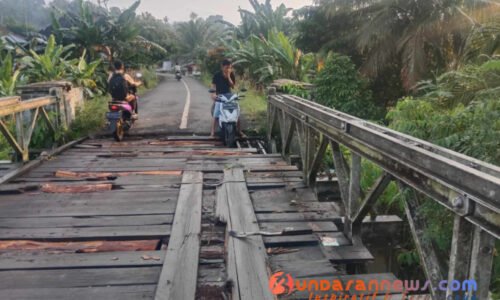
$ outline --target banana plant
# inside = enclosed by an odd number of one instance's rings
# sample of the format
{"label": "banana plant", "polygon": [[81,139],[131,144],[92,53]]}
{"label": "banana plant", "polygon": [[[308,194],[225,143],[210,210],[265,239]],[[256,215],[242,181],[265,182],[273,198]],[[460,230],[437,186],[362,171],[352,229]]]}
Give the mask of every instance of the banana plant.
{"label": "banana plant", "polygon": [[38,54],[32,50],[29,51],[29,55],[24,57],[21,61],[28,67],[26,72],[31,82],[58,80],[64,79],[69,74],[71,67],[69,58],[71,54],[71,50],[75,47],[72,45],[63,46],[58,44],[57,46],[54,35],[51,35],[48,40],[44,53]]}
{"label": "banana plant", "polygon": [[101,62],[100,60],[92,61],[94,62],[87,63],[86,58],[86,52],[85,49],[80,58],[75,60],[71,61],[69,65],[70,66],[68,79],[72,81],[76,85],[84,89],[84,94],[90,98],[94,97],[94,91],[100,93],[95,78],[95,74],[98,67],[100,66]]}
{"label": "banana plant", "polygon": [[20,74],[20,70],[14,70],[13,65],[13,59],[11,53],[9,52],[2,59],[0,56],[0,96],[9,96],[14,95]]}

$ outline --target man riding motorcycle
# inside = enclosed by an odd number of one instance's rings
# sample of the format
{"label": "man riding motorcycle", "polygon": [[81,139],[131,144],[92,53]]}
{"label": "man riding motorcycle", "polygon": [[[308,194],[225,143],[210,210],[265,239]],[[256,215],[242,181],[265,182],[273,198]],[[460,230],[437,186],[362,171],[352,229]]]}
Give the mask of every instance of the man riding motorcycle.
{"label": "man riding motorcycle", "polygon": [[[216,101],[217,95],[222,94],[230,93],[232,88],[234,88],[236,81],[235,76],[233,72],[232,63],[229,59],[224,59],[221,64],[221,71],[217,72],[214,76],[212,80],[212,89],[216,93],[211,93],[211,97],[213,101],[212,110],[213,118],[211,126],[211,133],[210,137],[215,137],[215,132],[221,111],[221,104]],[[246,136],[241,130],[240,122],[238,119],[237,126],[238,133],[242,138],[246,138]]]}
{"label": "man riding motorcycle", "polygon": [[114,72],[110,76],[108,79],[109,92],[111,95],[114,101],[125,101],[129,102],[134,109],[132,116],[133,120],[138,118],[138,109],[137,98],[135,94],[137,87],[141,86],[142,83],[133,79],[129,74],[125,73],[125,68],[123,62],[117,59],[113,64],[114,68]]}

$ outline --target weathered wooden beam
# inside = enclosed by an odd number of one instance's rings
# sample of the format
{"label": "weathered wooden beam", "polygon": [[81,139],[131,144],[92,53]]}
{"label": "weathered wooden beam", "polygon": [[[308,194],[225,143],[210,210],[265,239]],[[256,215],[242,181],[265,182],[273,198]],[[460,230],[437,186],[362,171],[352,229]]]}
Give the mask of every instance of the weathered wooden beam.
{"label": "weathered wooden beam", "polygon": [[344,226],[344,232],[349,239],[353,240],[352,223],[352,212],[357,210],[358,202],[360,197],[361,185],[361,157],[355,153],[351,153],[351,168],[349,186],[349,195],[347,203],[345,203],[345,212],[346,216]]}
{"label": "weathered wooden beam", "polygon": [[346,164],[341,151],[340,146],[337,142],[330,141],[330,145],[332,149],[332,153],[335,171],[337,176],[341,197],[345,205],[348,200],[349,196],[349,175],[350,171],[346,169]]}
{"label": "weathered wooden beam", "polygon": [[296,130],[297,134],[299,147],[301,160],[302,162],[302,171],[304,171],[306,167],[307,162],[306,161],[306,145],[307,141],[306,138],[306,134],[304,126],[300,121],[297,121],[295,127],[296,125]]}
{"label": "weathered wooden beam", "polygon": [[365,197],[358,210],[352,215],[353,225],[361,224],[364,218],[371,209],[372,207],[385,190],[392,180],[392,176],[387,173],[383,173],[376,181],[373,186]]}
{"label": "weathered wooden beam", "polygon": [[329,142],[326,138],[322,137],[319,148],[317,150],[315,154],[312,162],[309,168],[308,172],[308,176],[307,180],[309,185],[313,185],[316,180],[318,170],[322,163],[327,148],[329,144]]}
{"label": "weathered wooden beam", "polygon": [[477,287],[477,291],[476,295],[477,299],[489,299],[489,288],[491,280],[493,261],[493,256],[495,249],[495,238],[485,231],[478,227],[475,227],[473,233],[472,250],[471,257],[469,278],[475,280]]}
{"label": "weathered wooden beam", "polygon": [[292,118],[288,118],[287,116],[286,121],[286,126],[287,124],[284,134],[284,141],[282,147],[283,151],[282,152],[283,156],[290,154],[290,149],[293,138],[293,135],[296,127],[295,126],[295,120]]}
{"label": "weathered wooden beam", "polygon": [[21,112],[49,105],[56,103],[56,97],[41,97],[24,101],[20,101],[16,103],[8,105],[0,106],[0,117],[10,115]]}
{"label": "weathered wooden beam", "polygon": [[20,101],[21,98],[18,96],[10,96],[8,97],[1,97],[0,100],[0,106],[6,106],[16,104]]}
{"label": "weathered wooden beam", "polygon": [[454,221],[453,234],[450,255],[448,277],[448,288],[446,296],[446,299],[454,299],[461,291],[454,291],[451,289],[452,285],[452,281],[458,281],[462,283],[469,278],[470,263],[472,255],[472,242],[474,227],[474,225],[469,222],[463,217],[456,215]]}
{"label": "weathered wooden beam", "polygon": [[440,262],[432,244],[425,236],[425,232],[427,229],[427,225],[423,216],[419,214],[417,210],[419,205],[417,196],[414,190],[408,189],[401,183],[399,185],[400,190],[407,193],[406,201],[404,202],[405,206],[405,211],[411,231],[420,259],[421,264],[425,274],[430,284],[430,292],[434,300],[435,299],[445,299],[446,291],[439,290],[439,282],[443,280],[445,272],[444,273],[441,267]]}
{"label": "weathered wooden beam", "polygon": [[16,139],[12,134],[4,122],[0,118],[0,130],[3,134],[5,138],[7,141],[19,156],[22,156],[24,150],[23,149],[18,143]]}
{"label": "weathered wooden beam", "polygon": [[24,120],[24,116],[22,112],[16,112],[15,115],[16,137],[17,142],[22,150],[20,157],[23,162],[29,161],[29,144],[25,144],[25,135]]}
{"label": "weathered wooden beam", "polygon": [[[276,120],[275,121],[275,116],[277,109],[276,107],[268,103],[268,115],[267,113],[268,118],[267,127],[268,128],[267,135],[267,140],[269,141],[272,139],[272,135],[274,127]],[[269,95],[272,95],[271,89],[269,89]],[[275,90],[274,93],[275,95]]]}
{"label": "weathered wooden beam", "polygon": [[317,139],[316,140],[317,134],[312,129],[306,126],[304,126],[305,140],[305,155],[302,159],[303,162],[304,180],[307,185],[308,181],[308,177],[310,172],[311,165],[314,158],[314,152],[316,151]]}
{"label": "weathered wooden beam", "polygon": [[181,299],[195,299],[197,283],[198,265],[200,246],[203,176],[202,172],[190,172],[186,171],[183,176],[171,233],[163,266],[156,291],[155,300],[168,299],[172,300]]}
{"label": "weathered wooden beam", "polygon": [[23,138],[24,142],[24,146],[25,145],[29,146],[34,130],[36,126],[39,114],[40,108],[36,108],[31,120],[30,125],[27,132],[25,134]]}
{"label": "weathered wooden beam", "polygon": [[[228,240],[227,253],[227,265],[229,280],[233,282],[232,291],[232,299],[252,300],[257,299],[269,300],[274,298],[269,288],[268,260],[262,236],[249,236],[245,238],[236,238],[229,235]],[[228,231],[245,232],[259,232],[259,227],[250,197],[244,179],[243,171],[240,167],[233,169],[228,169],[224,171],[224,179],[228,195],[229,216],[227,226]]]}
{"label": "weathered wooden beam", "polygon": [[54,134],[56,133],[55,127],[50,118],[45,108],[43,107],[40,108],[40,109],[42,113],[42,116],[46,123],[50,131]]}

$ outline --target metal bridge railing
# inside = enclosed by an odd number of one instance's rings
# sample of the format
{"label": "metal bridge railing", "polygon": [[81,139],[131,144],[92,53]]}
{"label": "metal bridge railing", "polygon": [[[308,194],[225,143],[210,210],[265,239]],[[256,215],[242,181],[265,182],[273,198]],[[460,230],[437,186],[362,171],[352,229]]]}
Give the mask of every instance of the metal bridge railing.
{"label": "metal bridge railing", "polygon": [[[444,278],[461,281],[469,279],[477,280],[477,298],[486,300],[491,277],[495,239],[500,239],[500,168],[495,166],[349,115],[292,95],[277,94],[275,88],[270,88],[268,100],[268,141],[274,141],[277,131],[283,157],[292,154],[292,143],[297,144],[306,183],[313,184],[329,145],[332,150],[335,169],[345,210],[344,232],[354,243],[360,243],[361,222],[391,181],[396,181],[401,189],[408,190],[409,199],[405,204],[405,210],[425,272],[432,285],[430,289],[434,299],[444,299],[455,292],[440,292],[437,285]],[[416,212],[422,194],[439,203],[455,214],[452,246],[448,271],[443,268],[431,244],[424,238],[425,220]],[[385,171],[365,196],[360,187],[361,171],[361,157],[373,162]],[[348,164],[341,151],[341,145],[349,149],[352,163]]]}

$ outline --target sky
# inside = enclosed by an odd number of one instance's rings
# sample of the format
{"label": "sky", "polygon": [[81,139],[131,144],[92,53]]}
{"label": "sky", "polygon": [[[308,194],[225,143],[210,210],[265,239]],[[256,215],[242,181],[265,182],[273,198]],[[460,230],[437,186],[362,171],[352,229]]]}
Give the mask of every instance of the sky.
{"label": "sky", "polygon": [[[222,15],[225,20],[237,25],[240,23],[240,17],[238,11],[238,7],[251,10],[251,6],[248,0],[142,0],[138,12],[149,12],[158,18],[163,19],[166,15],[170,22],[181,21],[187,21],[192,11],[201,17],[207,17],[211,15]],[[311,5],[313,0],[274,0],[270,3],[275,7],[283,3],[290,8],[296,9],[307,5]],[[108,6],[111,7],[115,6],[123,8],[131,5],[136,0],[110,0]],[[92,0],[94,3],[98,0]],[[264,3],[264,0],[259,1]]]}

